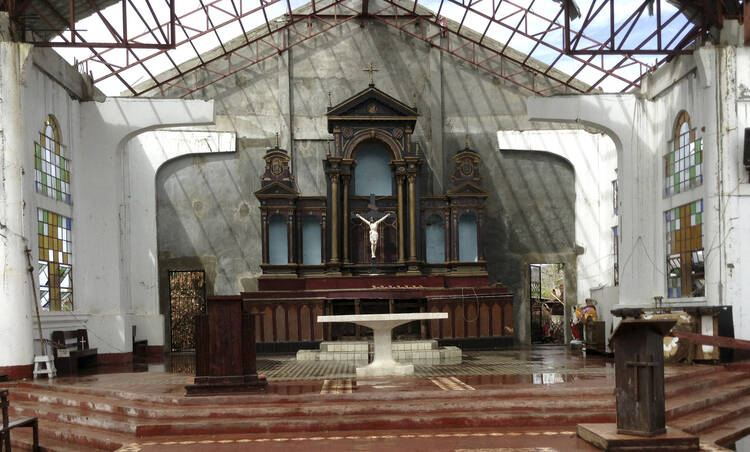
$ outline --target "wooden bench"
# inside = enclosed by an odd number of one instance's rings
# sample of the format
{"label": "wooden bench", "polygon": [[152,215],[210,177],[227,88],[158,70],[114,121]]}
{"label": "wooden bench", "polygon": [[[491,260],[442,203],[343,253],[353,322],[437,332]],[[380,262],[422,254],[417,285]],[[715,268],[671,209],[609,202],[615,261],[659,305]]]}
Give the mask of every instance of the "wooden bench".
{"label": "wooden bench", "polygon": [[54,350],[55,366],[59,375],[70,375],[76,373],[79,368],[90,367],[97,367],[97,349],[89,347],[88,335],[86,329],[80,329],[72,331],[54,331],[50,337],[55,344]]}
{"label": "wooden bench", "polygon": [[38,431],[38,421],[36,417],[32,418],[21,419],[10,421],[8,412],[9,408],[8,393],[8,389],[0,389],[0,405],[2,412],[2,429],[0,429],[0,450],[11,451],[11,442],[10,433],[12,429],[20,427],[31,427],[33,430],[33,451],[38,452],[39,450]]}

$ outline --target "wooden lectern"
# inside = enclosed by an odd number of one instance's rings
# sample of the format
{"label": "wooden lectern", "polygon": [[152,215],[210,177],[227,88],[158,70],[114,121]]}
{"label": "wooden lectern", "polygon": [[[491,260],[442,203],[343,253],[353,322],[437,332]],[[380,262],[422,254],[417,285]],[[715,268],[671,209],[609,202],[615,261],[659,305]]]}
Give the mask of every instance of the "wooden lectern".
{"label": "wooden lectern", "polygon": [[611,339],[615,360],[615,374],[617,417],[617,433],[641,436],[657,436],[665,433],[665,407],[663,338],[675,324],[675,320],[657,320],[623,319],[613,333]]}
{"label": "wooden lectern", "polygon": [[196,373],[194,384],[186,386],[187,396],[194,396],[265,392],[267,387],[266,378],[257,375],[256,364],[255,337],[255,316],[260,314],[247,311],[241,296],[218,296],[208,298],[206,312],[196,316]]}
{"label": "wooden lectern", "polygon": [[615,357],[616,423],[578,424],[577,433],[579,437],[605,451],[624,450],[655,451],[672,452],[676,450],[689,451],[700,449],[698,437],[671,427],[667,428],[665,424],[664,361],[664,347],[663,336],[676,324],[675,320],[648,320],[627,318],[622,320],[611,336],[611,342]]}

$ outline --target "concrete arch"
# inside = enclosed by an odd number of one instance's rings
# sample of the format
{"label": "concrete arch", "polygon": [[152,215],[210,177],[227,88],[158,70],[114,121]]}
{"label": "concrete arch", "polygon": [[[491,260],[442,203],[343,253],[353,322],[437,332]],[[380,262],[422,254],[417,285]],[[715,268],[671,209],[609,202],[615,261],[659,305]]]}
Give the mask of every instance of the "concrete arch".
{"label": "concrete arch", "polygon": [[[498,146],[501,152],[532,152],[536,154],[544,154],[564,162],[572,168],[575,175],[575,247],[568,252],[546,255],[522,256],[522,288],[526,286],[526,263],[555,263],[553,261],[539,259],[555,259],[566,264],[566,303],[572,305],[588,297],[592,288],[612,283],[613,268],[613,250],[612,227],[617,225],[617,218],[614,214],[612,203],[612,180],[616,179],[617,157],[616,143],[607,134],[597,134],[579,130],[533,130],[529,131],[498,131]],[[519,312],[519,320],[529,313]]]}

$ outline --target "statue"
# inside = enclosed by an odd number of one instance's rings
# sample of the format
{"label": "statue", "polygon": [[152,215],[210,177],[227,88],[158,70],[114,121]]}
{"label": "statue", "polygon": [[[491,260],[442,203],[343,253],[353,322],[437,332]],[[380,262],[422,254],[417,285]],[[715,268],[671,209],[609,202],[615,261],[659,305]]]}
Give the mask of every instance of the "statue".
{"label": "statue", "polygon": [[379,224],[389,216],[388,213],[376,221],[369,221],[365,218],[358,214],[356,214],[357,217],[369,226],[370,230],[369,233],[369,237],[371,252],[371,258],[374,259],[376,258],[375,251],[377,244],[379,236],[377,229]]}

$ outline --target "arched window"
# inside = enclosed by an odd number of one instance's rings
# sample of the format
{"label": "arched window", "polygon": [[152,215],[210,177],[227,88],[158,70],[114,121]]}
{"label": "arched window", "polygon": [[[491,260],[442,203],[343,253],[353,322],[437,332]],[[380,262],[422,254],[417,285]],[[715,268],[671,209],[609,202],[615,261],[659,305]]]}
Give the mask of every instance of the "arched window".
{"label": "arched window", "polygon": [[474,213],[465,213],[460,216],[458,229],[459,253],[459,262],[474,262],[478,261],[477,219]]}
{"label": "arched window", "polygon": [[379,196],[392,196],[392,171],[390,167],[390,154],[382,143],[374,141],[369,141],[360,145],[357,149],[355,155],[356,164],[354,172],[354,194],[358,196],[368,196],[372,193]]}
{"label": "arched window", "polygon": [[321,225],[318,217],[312,215],[308,215],[304,217],[302,229],[302,245],[303,249],[302,262],[305,265],[318,265],[322,263],[321,246]]}
{"label": "arched window", "polygon": [[71,219],[59,214],[38,208],[38,231],[40,308],[45,311],[73,311],[72,271],[72,230]]}
{"label": "arched window", "polygon": [[278,214],[274,214],[269,221],[269,263],[273,265],[283,265],[288,264],[288,250],[287,227],[287,222],[285,216]]}
{"label": "arched window", "polygon": [[71,203],[70,180],[71,163],[67,155],[67,149],[61,143],[61,136],[58,124],[53,115],[47,115],[39,141],[35,143],[35,186],[37,192],[57,200]]}
{"label": "arched window", "polygon": [[665,195],[670,196],[702,184],[703,178],[702,170],[703,154],[702,139],[696,137],[695,129],[691,127],[690,118],[687,112],[683,111],[678,116],[673,133],[673,143],[665,158]]}
{"label": "arched window", "polygon": [[426,224],[425,238],[426,246],[426,263],[441,263],[445,262],[445,229],[442,218],[439,216],[434,214],[427,219]]}

